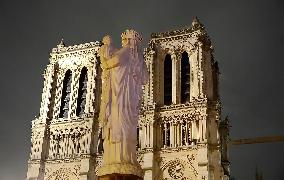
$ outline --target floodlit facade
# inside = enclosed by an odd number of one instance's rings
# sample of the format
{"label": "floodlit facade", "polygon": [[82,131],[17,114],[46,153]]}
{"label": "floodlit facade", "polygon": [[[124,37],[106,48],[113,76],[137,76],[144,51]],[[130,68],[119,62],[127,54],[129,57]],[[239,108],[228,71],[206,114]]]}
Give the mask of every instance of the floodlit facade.
{"label": "floodlit facade", "polygon": [[[221,105],[218,92],[218,77],[219,73],[218,66],[212,55],[213,49],[209,38],[203,26],[198,20],[194,18],[191,27],[173,31],[152,34],[148,46],[143,53],[150,75],[149,83],[143,87],[143,98],[141,102],[137,146],[138,160],[144,171],[144,180],[168,180],[172,179],[183,180],[219,180],[217,179],[228,180],[230,174],[227,150],[229,125],[227,120],[221,122]],[[28,164],[27,180],[46,179],[50,180],[63,179],[69,180],[78,179],[92,180],[97,178],[96,174],[102,162],[103,147],[98,119],[101,90],[101,71],[98,54],[100,43],[94,42],[66,47],[62,41],[50,54],[50,62],[44,73],[44,84],[39,117],[32,121],[31,152]]]}

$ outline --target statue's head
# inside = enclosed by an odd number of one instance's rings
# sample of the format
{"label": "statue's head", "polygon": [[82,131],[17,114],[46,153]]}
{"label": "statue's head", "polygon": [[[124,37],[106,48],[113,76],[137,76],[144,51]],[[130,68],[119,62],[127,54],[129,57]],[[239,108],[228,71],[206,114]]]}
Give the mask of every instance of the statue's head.
{"label": "statue's head", "polygon": [[131,29],[132,30],[128,30],[124,31],[121,35],[122,41],[122,46],[124,47],[129,46],[131,47],[135,46],[142,41],[142,37],[135,31]]}

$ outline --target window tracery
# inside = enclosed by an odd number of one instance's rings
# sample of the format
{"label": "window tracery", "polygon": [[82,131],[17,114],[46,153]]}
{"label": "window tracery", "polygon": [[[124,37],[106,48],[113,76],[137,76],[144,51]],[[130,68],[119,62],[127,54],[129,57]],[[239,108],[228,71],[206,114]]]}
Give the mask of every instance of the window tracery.
{"label": "window tracery", "polygon": [[172,62],[170,54],[168,54],[165,56],[164,67],[164,104],[166,105],[170,105],[172,102]]}
{"label": "window tracery", "polygon": [[182,54],[181,59],[181,89],[180,87],[181,95],[181,103],[185,103],[190,101],[190,62],[188,54],[185,50]]}
{"label": "window tracery", "polygon": [[86,67],[83,67],[81,71],[81,72],[79,80],[79,87],[78,92],[77,103],[76,116],[82,116],[83,112],[84,113],[86,102],[87,87],[88,77],[88,72]]}
{"label": "window tracery", "polygon": [[61,104],[60,109],[59,118],[66,118],[68,117],[69,105],[71,90],[71,88],[72,74],[70,70],[67,70],[66,74],[65,72],[65,76],[63,82],[63,86],[61,100]]}

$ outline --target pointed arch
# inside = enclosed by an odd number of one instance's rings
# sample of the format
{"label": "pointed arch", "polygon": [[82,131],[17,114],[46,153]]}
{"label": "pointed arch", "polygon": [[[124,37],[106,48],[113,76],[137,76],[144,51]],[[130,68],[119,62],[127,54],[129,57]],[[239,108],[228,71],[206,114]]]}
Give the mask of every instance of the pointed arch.
{"label": "pointed arch", "polygon": [[102,129],[100,128],[98,136],[97,152],[97,153],[102,154],[103,154],[104,151],[103,146],[103,142],[104,140],[102,134]]}
{"label": "pointed arch", "polygon": [[67,70],[65,74],[64,81],[63,79],[63,84],[61,100],[61,104],[60,109],[59,118],[68,118],[69,105],[71,90],[72,75],[71,70]]}
{"label": "pointed arch", "polygon": [[79,85],[77,101],[76,116],[80,116],[84,113],[85,109],[86,101],[87,87],[88,75],[88,71],[86,67],[83,67],[81,71],[79,81]]}
{"label": "pointed arch", "polygon": [[182,54],[181,61],[181,89],[180,87],[181,93],[181,103],[185,103],[190,101],[190,62],[188,54],[185,50]]}
{"label": "pointed arch", "polygon": [[166,105],[170,105],[172,102],[172,61],[170,53],[165,56],[164,67],[164,104]]}

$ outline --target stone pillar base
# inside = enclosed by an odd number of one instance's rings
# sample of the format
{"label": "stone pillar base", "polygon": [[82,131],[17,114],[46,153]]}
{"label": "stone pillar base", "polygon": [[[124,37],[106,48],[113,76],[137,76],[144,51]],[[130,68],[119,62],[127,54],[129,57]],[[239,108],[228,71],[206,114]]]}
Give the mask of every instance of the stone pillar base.
{"label": "stone pillar base", "polygon": [[142,178],[134,175],[129,175],[113,174],[109,174],[111,175],[106,175],[99,177],[99,180],[143,180]]}
{"label": "stone pillar base", "polygon": [[[104,177],[123,177],[127,178],[132,177],[140,177],[142,178],[144,174],[142,169],[140,165],[138,163],[137,165],[125,163],[119,163],[115,164],[112,164],[104,165],[98,169],[98,175],[100,180]],[[105,179],[107,180],[111,180],[113,179]],[[113,180],[118,180],[119,179],[115,179]],[[127,180],[125,179],[120,179],[123,180]],[[133,179],[134,180],[139,179],[135,178],[137,179]],[[133,180],[132,179],[128,179],[131,180]]]}

